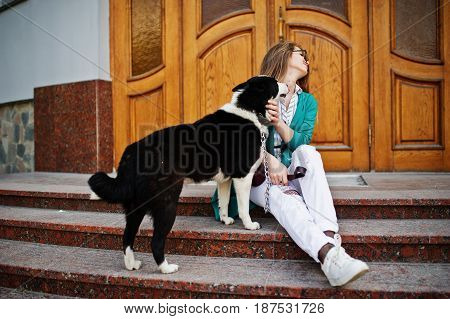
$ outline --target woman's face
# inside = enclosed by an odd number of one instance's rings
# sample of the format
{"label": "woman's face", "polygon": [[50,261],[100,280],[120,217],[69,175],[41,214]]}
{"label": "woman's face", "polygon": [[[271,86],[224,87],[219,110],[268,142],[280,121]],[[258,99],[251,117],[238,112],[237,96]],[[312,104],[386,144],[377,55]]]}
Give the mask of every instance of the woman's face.
{"label": "woman's face", "polygon": [[305,60],[304,56],[302,54],[303,50],[296,46],[290,57],[288,63],[288,67],[291,68],[295,69],[300,73],[300,77],[298,78],[303,78],[304,76],[308,74],[308,70],[309,62]]}

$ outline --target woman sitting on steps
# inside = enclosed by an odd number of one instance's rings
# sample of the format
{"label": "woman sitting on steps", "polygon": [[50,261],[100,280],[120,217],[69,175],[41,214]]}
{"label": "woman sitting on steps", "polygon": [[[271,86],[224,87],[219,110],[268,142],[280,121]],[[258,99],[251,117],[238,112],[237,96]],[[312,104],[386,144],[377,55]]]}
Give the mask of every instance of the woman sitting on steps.
{"label": "woman sitting on steps", "polygon": [[[320,155],[310,143],[317,114],[317,103],[312,94],[306,93],[309,67],[306,51],[293,42],[285,41],[274,45],[266,54],[261,65],[260,74],[270,76],[289,86],[289,92],[284,100],[279,102],[270,99],[267,106],[273,126],[269,126],[269,135],[266,145],[268,153],[268,164],[272,185],[269,190],[269,210],[286,230],[296,244],[317,262],[321,264],[321,268],[332,286],[340,286],[356,279],[369,270],[367,264],[349,256],[341,246],[341,240],[335,210]],[[252,187],[250,200],[259,206],[265,207],[266,182],[256,187]],[[288,182],[287,175],[292,174],[298,165],[307,168],[305,177]],[[230,198],[229,217],[238,216],[235,198]],[[219,214],[217,191],[212,200],[217,220]]]}

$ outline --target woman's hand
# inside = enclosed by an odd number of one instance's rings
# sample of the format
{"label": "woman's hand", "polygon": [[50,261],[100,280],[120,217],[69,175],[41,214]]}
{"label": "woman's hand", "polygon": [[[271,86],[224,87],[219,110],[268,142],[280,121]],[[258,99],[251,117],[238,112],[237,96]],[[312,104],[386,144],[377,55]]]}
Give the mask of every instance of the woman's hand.
{"label": "woman's hand", "polygon": [[278,126],[279,122],[279,110],[277,101],[270,99],[272,100],[268,100],[268,104],[266,104],[266,108],[269,114],[268,113],[268,117],[272,124],[273,125],[276,127]]}
{"label": "woman's hand", "polygon": [[288,178],[287,180],[288,171],[285,165],[278,160],[277,158],[270,154],[268,154],[268,160],[269,174],[271,181],[273,185],[288,185]]}

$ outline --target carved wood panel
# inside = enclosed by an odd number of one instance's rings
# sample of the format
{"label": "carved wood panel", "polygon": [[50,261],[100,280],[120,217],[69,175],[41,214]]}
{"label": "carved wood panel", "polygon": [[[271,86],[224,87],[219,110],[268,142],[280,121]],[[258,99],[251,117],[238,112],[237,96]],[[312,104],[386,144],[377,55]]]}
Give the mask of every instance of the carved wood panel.
{"label": "carved wood panel", "polygon": [[153,91],[135,96],[130,97],[130,104],[132,135],[132,140],[138,140],[144,137],[154,131],[165,127],[164,96],[164,89],[162,87]]}
{"label": "carved wood panel", "polygon": [[399,76],[394,73],[392,77],[393,85],[393,117],[394,150],[399,150],[412,149],[416,150],[435,149],[443,149],[442,140],[442,119],[441,82],[436,82],[418,81]]}
{"label": "carved wood panel", "polygon": [[249,30],[244,32],[232,35],[207,51],[199,57],[200,94],[201,98],[200,105],[202,115],[213,112],[226,103],[230,101],[233,87],[245,81],[252,76],[253,64],[253,59],[252,48],[254,44],[252,40],[253,38],[253,30]]}
{"label": "carved wood panel", "polygon": [[[231,100],[232,88],[252,76],[257,74],[257,69],[267,48],[266,38],[267,32],[266,5],[265,1],[232,1],[226,4],[216,2],[196,0],[185,3],[183,14],[183,46],[186,48],[183,53],[184,122],[192,122],[216,110]],[[228,9],[222,12],[218,8],[224,6]],[[207,22],[204,21],[205,17],[210,17]]]}
{"label": "carved wood panel", "polygon": [[332,146],[350,147],[349,130],[349,103],[348,99],[349,95],[349,49],[328,34],[312,29],[303,28],[298,30],[293,29],[294,40],[308,50],[310,63],[310,73],[309,88],[311,93],[316,97],[319,106],[321,106],[318,116],[318,124],[314,132],[312,141],[319,146],[324,145]]}

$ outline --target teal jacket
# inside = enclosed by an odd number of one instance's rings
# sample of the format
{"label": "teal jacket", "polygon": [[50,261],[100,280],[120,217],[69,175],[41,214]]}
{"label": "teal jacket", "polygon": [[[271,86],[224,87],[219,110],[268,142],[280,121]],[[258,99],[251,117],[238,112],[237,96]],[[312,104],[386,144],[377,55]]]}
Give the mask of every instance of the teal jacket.
{"label": "teal jacket", "polygon": [[[310,143],[312,136],[317,114],[317,102],[313,95],[305,92],[298,92],[298,102],[296,111],[290,125],[294,132],[293,136],[287,144],[287,148],[281,153],[281,161],[287,168],[290,165],[293,151],[301,145]],[[236,218],[238,217],[238,211],[236,194],[233,185],[231,188],[230,200],[228,213],[229,217]],[[274,154],[274,126],[269,126],[269,135],[266,142],[266,148],[269,153]],[[216,220],[220,220],[218,200],[218,194],[217,189],[211,199],[211,203],[214,210]],[[257,205],[250,201],[250,209],[254,209]]]}

